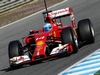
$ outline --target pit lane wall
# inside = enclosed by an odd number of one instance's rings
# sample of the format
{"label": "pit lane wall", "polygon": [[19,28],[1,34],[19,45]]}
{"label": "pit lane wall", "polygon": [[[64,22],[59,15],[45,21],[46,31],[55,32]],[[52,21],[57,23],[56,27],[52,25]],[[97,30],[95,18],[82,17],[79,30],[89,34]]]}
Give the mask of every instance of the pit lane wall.
{"label": "pit lane wall", "polygon": [[97,50],[93,53],[86,57],[80,61],[76,63],[67,69],[57,75],[100,75],[100,49],[99,49]]}
{"label": "pit lane wall", "polygon": [[24,4],[35,0],[0,0],[0,13],[4,12],[8,10],[16,7]]}

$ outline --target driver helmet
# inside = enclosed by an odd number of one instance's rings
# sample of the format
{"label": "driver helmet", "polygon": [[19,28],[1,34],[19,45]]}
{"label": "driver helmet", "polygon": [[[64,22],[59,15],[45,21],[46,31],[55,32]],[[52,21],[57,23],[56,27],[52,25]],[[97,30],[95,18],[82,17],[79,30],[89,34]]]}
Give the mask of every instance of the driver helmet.
{"label": "driver helmet", "polygon": [[43,31],[48,31],[52,29],[52,25],[49,23],[47,21],[43,28],[45,30]]}

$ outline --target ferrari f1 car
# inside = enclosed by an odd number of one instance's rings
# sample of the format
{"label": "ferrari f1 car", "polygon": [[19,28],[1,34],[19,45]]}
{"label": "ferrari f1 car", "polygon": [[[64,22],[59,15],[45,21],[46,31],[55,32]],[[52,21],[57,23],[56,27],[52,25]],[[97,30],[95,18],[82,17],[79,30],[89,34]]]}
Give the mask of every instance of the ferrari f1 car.
{"label": "ferrari f1 car", "polygon": [[[90,20],[91,19],[84,19],[79,21],[77,26],[76,28],[76,24],[74,16],[73,9],[69,7],[68,8],[60,9],[55,11],[51,11],[45,12],[43,13],[44,17],[44,21],[47,22],[48,22],[52,25],[52,29],[48,31],[46,31],[43,29],[37,30],[39,31],[31,30],[29,36],[23,37],[22,40],[22,44],[20,41],[16,40],[10,42],[8,48],[9,61],[10,67],[15,68],[20,66],[18,65],[22,65],[26,63],[33,62],[39,60],[40,60],[54,56],[56,56],[60,54],[67,53],[65,54],[72,53],[77,53],[78,51],[78,49],[81,43],[85,43],[89,44],[94,43],[95,39],[94,38],[94,31],[93,26]],[[62,22],[61,18],[69,16],[71,20],[72,24],[70,25],[63,25]],[[59,23],[55,20],[59,19],[60,21]]]}

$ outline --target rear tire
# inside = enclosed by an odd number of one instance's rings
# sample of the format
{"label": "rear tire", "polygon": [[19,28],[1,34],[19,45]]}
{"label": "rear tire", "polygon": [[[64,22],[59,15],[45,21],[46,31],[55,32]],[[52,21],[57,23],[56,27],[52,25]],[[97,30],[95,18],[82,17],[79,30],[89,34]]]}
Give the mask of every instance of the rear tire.
{"label": "rear tire", "polygon": [[[22,48],[22,44],[17,40],[13,41],[12,40],[9,44],[8,49],[9,60],[10,59],[14,57],[22,55],[23,51],[21,50]],[[11,65],[10,63],[10,67],[13,68],[18,68],[20,66],[18,65]]]}
{"label": "rear tire", "polygon": [[73,48],[73,53],[77,53],[78,51],[78,44],[76,36],[74,33],[73,29],[71,28],[66,28],[62,30],[61,35],[62,43],[65,44],[71,44]]}
{"label": "rear tire", "polygon": [[94,31],[93,26],[90,20],[91,19],[84,19],[78,22],[78,27],[79,37],[82,42],[86,42],[87,44],[94,43],[95,39],[94,38]]}

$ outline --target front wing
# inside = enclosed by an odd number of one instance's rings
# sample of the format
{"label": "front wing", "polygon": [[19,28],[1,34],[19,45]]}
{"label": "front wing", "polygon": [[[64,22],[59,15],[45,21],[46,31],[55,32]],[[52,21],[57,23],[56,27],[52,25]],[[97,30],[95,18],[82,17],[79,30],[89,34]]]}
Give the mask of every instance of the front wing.
{"label": "front wing", "polygon": [[[53,56],[58,54],[65,53],[65,52],[68,53],[72,53],[73,49],[72,50],[72,45],[68,44],[63,45],[59,44],[59,46],[53,49],[50,54],[51,55],[46,57],[42,59],[49,58],[50,58],[50,56]],[[24,64],[26,61],[26,63],[33,62],[29,57],[28,55],[23,55],[21,56],[17,56],[10,59],[9,60],[9,64],[11,65],[15,65]],[[39,60],[39,59],[38,58],[38,60]],[[41,60],[41,59],[40,58],[40,60]],[[34,61],[35,61],[35,60],[34,59]]]}

